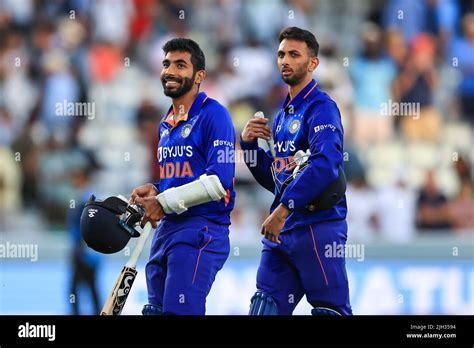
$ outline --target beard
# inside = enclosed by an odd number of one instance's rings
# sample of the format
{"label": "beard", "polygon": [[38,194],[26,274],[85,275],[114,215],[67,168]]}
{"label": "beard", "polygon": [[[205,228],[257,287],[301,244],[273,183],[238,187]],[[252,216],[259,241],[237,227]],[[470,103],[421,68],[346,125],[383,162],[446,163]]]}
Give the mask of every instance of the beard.
{"label": "beard", "polygon": [[294,70],[292,75],[290,76],[285,76],[284,77],[282,73],[281,74],[282,79],[287,85],[292,86],[299,84],[305,78],[307,69],[307,65],[298,70]]}
{"label": "beard", "polygon": [[[163,87],[165,95],[174,99],[178,98],[184,95],[192,89],[195,79],[195,74],[193,74],[192,78],[184,77],[185,78],[175,77],[167,78],[163,77],[161,80]],[[170,88],[166,87],[166,81],[174,81],[180,84],[176,87],[172,87]]]}

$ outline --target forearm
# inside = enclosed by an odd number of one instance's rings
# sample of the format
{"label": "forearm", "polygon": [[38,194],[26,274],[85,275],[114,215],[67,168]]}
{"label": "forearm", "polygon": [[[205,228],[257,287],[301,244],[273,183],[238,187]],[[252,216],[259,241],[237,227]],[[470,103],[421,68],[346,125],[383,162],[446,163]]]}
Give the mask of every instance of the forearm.
{"label": "forearm", "polygon": [[273,193],[275,188],[272,178],[271,168],[273,161],[272,157],[267,154],[263,149],[259,148],[258,143],[256,140],[253,142],[244,142],[241,137],[240,142],[242,150],[246,152],[244,156],[245,162],[253,176],[259,184],[268,190]]}

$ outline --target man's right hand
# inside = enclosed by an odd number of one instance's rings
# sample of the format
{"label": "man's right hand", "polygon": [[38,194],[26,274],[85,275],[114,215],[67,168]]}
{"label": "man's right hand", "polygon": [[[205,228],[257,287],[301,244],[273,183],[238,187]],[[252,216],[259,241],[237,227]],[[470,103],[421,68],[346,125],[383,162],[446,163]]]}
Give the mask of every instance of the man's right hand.
{"label": "man's right hand", "polygon": [[243,130],[241,135],[244,142],[252,142],[259,138],[266,140],[270,140],[271,136],[271,129],[267,125],[269,120],[265,118],[253,118],[248,121]]}
{"label": "man's right hand", "polygon": [[131,197],[130,199],[131,203],[136,204],[136,199],[139,198],[144,198],[157,196],[159,192],[156,187],[153,184],[149,183],[144,185],[143,185],[136,188],[132,191]]}

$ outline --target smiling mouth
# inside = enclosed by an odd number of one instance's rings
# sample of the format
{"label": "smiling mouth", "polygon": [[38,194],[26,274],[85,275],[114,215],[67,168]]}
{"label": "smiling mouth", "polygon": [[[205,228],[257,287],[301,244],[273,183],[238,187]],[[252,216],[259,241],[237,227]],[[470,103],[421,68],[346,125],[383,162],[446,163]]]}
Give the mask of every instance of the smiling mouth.
{"label": "smiling mouth", "polygon": [[180,85],[180,83],[174,80],[168,80],[167,82],[166,80],[165,86],[168,87],[176,87]]}
{"label": "smiling mouth", "polygon": [[178,87],[181,83],[181,82],[174,78],[165,78],[165,86],[169,88]]}

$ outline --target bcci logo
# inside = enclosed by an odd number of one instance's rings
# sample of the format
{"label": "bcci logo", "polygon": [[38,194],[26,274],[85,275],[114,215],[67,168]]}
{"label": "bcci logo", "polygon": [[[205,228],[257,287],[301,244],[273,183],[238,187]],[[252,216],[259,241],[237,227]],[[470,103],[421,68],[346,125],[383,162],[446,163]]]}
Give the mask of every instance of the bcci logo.
{"label": "bcci logo", "polygon": [[294,134],[299,130],[301,122],[298,120],[293,120],[290,125],[289,128],[290,133],[293,134]]}
{"label": "bcci logo", "polygon": [[185,125],[184,125],[181,131],[181,135],[183,138],[187,138],[189,135],[191,131],[192,127],[192,125],[191,124],[187,124]]}

